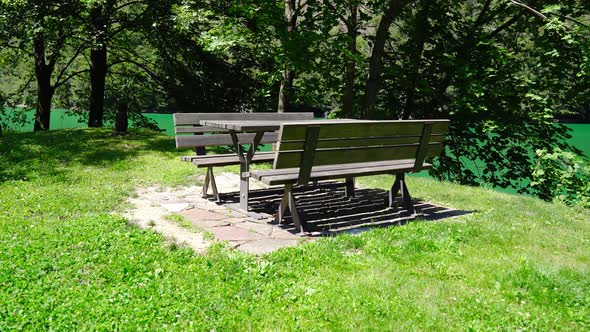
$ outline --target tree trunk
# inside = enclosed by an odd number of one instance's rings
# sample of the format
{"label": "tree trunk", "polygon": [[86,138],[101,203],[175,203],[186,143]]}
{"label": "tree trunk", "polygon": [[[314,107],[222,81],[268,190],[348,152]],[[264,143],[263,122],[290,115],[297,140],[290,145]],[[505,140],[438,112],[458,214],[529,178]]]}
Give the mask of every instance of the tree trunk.
{"label": "tree trunk", "polygon": [[346,59],[345,68],[343,98],[343,116],[346,118],[353,118],[354,99],[355,95],[354,87],[356,75],[356,63],[354,56],[357,51],[357,44],[356,40],[358,31],[357,23],[358,9],[357,5],[351,5],[349,19],[346,23],[348,40],[347,47],[350,57]]}
{"label": "tree trunk", "polygon": [[[290,108],[292,100],[293,90],[294,71],[288,67],[290,65],[286,62],[279,90],[279,95],[277,112],[285,112]],[[287,35],[286,39],[288,40],[291,33],[295,30],[297,22],[296,4],[294,0],[285,0],[285,13],[284,17],[286,26]]]}
{"label": "tree trunk", "polygon": [[34,131],[46,130],[50,130],[50,118],[52,94],[50,85],[44,82],[38,80],[37,99],[36,111],[35,120]]}
{"label": "tree trunk", "polygon": [[410,79],[410,83],[406,90],[406,99],[405,106],[400,115],[400,119],[407,119],[412,116],[416,115],[416,93],[417,83],[419,79],[419,72],[425,43],[429,33],[428,16],[429,9],[428,2],[425,2],[417,14],[415,22],[414,33],[410,42],[412,47],[409,63],[408,63]]}
{"label": "tree trunk", "polygon": [[97,43],[92,47],[90,55],[90,80],[91,88],[88,127],[103,127],[104,107],[105,86],[107,71],[107,34],[108,18],[106,15],[104,5],[98,5],[91,10],[91,20],[93,32],[93,36]]}
{"label": "tree trunk", "polygon": [[294,76],[294,72],[291,70],[286,68],[283,72],[283,78],[282,78],[279,91],[278,110],[279,113],[284,112],[289,110],[292,97],[292,92]]}
{"label": "tree trunk", "polygon": [[387,8],[378,26],[369,64],[369,73],[365,88],[363,103],[363,118],[368,119],[373,119],[375,116],[375,109],[379,87],[383,70],[383,57],[385,53],[385,44],[389,36],[389,29],[402,7],[415,0],[390,0]]}
{"label": "tree trunk", "polygon": [[116,112],[115,117],[115,132],[119,134],[122,134],[127,133],[128,127],[128,105],[124,103],[120,103]]}
{"label": "tree trunk", "polygon": [[103,127],[104,107],[105,87],[107,71],[107,48],[105,43],[103,46],[98,49],[91,50],[90,59],[91,59],[90,70],[90,79],[91,89],[88,127]]}
{"label": "tree trunk", "polygon": [[37,98],[34,131],[49,130],[50,126],[50,119],[51,103],[54,90],[51,84],[51,75],[53,70],[52,65],[47,65],[45,57],[46,48],[45,41],[42,35],[38,34],[34,39],[35,71],[37,82]]}

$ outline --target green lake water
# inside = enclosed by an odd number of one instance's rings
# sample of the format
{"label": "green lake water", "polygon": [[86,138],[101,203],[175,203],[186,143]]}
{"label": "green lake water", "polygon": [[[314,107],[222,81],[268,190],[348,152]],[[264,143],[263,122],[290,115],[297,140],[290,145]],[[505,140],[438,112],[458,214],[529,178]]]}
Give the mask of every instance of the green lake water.
{"label": "green lake water", "polygon": [[[78,116],[66,110],[60,109],[56,109],[51,112],[51,125],[50,129],[81,128],[87,127],[85,122],[80,122]],[[590,124],[566,124],[572,131],[572,137],[569,142],[584,152],[588,156],[590,156]],[[173,135],[174,133],[172,114],[153,114],[149,113],[144,115],[158,124],[159,127],[168,135]],[[27,119],[27,124],[14,126],[4,129],[22,132],[32,131],[33,127],[34,111],[27,111],[25,115]]]}
{"label": "green lake water", "polygon": [[[64,109],[55,109],[51,111],[50,129],[53,130],[57,129],[80,128],[86,128],[87,126],[85,119],[81,121],[80,117],[77,115]],[[174,132],[172,114],[143,114],[148,118],[157,123],[160,128],[164,130],[165,133],[172,136]],[[26,123],[22,125],[20,124],[10,126],[3,129],[20,132],[28,132],[33,131],[34,123],[34,111],[22,112],[26,119]],[[8,110],[8,112],[17,112],[14,110]],[[106,125],[113,125],[108,123]]]}

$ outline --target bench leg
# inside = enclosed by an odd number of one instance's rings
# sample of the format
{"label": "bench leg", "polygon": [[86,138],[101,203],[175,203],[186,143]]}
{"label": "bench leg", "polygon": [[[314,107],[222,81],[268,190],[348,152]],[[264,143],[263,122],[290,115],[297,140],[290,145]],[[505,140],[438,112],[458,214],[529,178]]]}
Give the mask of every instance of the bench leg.
{"label": "bench leg", "polygon": [[208,168],[206,174],[204,181],[203,188],[202,197],[205,198],[207,197],[207,194],[210,181],[210,169],[212,168]]}
{"label": "bench leg", "polygon": [[286,188],[285,187],[284,193],[281,200],[277,213],[275,217],[275,222],[279,223],[277,224],[282,224],[285,212],[289,206],[289,196]]}
{"label": "bench leg", "polygon": [[398,193],[402,194],[401,195],[402,201],[409,213],[414,214],[415,210],[406,184],[404,172],[396,174],[396,179],[389,193],[389,207],[393,207],[395,199]]}
{"label": "bench leg", "polygon": [[[295,198],[293,194],[292,185],[289,185],[290,189],[288,193],[289,207],[291,214],[295,227],[299,232],[300,233],[304,233],[303,222],[303,221],[300,216],[296,206]],[[287,185],[286,188],[284,189],[287,189]]]}
{"label": "bench leg", "polygon": [[304,221],[299,214],[296,204],[295,198],[293,194],[293,184],[286,184],[285,187],[284,192],[275,220],[280,224],[284,217],[284,213],[288,207],[291,214],[295,227],[300,234],[305,232],[303,225],[304,225]]}
{"label": "bench leg", "polygon": [[210,183],[216,203],[220,201],[218,190],[216,184],[216,183],[213,172],[213,168],[211,167],[209,168],[210,178]]}
{"label": "bench leg", "polygon": [[346,178],[345,187],[345,196],[348,198],[354,197],[355,185],[355,179],[352,177],[348,177],[350,178]]}
{"label": "bench leg", "polygon": [[206,176],[204,181],[202,198],[203,197],[204,198],[208,196],[208,191],[209,187],[211,187],[213,192],[213,196],[218,203],[220,200],[215,180],[212,167],[208,167],[207,170]]}

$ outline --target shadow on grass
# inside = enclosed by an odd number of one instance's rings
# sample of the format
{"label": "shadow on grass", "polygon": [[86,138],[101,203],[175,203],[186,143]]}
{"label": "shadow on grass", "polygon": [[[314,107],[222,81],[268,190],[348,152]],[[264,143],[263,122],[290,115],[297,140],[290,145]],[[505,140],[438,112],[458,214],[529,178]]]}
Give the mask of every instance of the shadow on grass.
{"label": "shadow on grass", "polygon": [[[358,233],[379,227],[386,227],[405,224],[411,221],[434,221],[466,215],[475,212],[450,209],[427,202],[414,200],[417,215],[412,216],[403,208],[398,205],[392,208],[388,208],[388,191],[377,189],[356,189],[354,197],[350,198],[345,197],[343,185],[339,183],[331,183],[313,187],[309,187],[295,192],[299,212],[307,223],[308,229],[315,235],[335,235],[339,233]],[[275,214],[281,199],[282,189],[263,189],[250,192],[249,206],[252,212],[271,216]],[[221,195],[225,205],[235,206],[239,204],[239,193],[235,192]],[[295,233],[290,216],[286,216],[286,224],[279,226]]]}
{"label": "shadow on grass", "polygon": [[65,176],[76,166],[100,166],[107,167],[118,162],[129,160],[146,151],[154,151],[176,155],[173,138],[144,131],[136,131],[124,136],[113,136],[109,129],[76,129],[74,130],[60,130],[44,132],[22,133],[13,133],[5,135],[0,139],[0,183],[13,180],[21,181],[37,177],[54,177]]}

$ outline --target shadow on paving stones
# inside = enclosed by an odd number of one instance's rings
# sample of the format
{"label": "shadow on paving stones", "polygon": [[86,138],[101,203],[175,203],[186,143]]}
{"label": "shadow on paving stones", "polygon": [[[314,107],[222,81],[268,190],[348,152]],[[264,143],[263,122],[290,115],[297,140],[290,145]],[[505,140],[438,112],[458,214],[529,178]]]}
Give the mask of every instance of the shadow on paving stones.
{"label": "shadow on paving stones", "polygon": [[[360,233],[375,228],[403,225],[411,221],[435,221],[469,214],[474,211],[455,210],[418,200],[413,200],[417,215],[413,216],[408,213],[405,208],[397,206],[392,208],[387,207],[388,199],[388,191],[377,189],[355,189],[355,197],[349,198],[345,197],[343,184],[339,183],[322,184],[318,187],[309,187],[296,189],[295,195],[299,211],[303,219],[307,221],[307,227],[312,236],[328,236],[343,233]],[[271,189],[251,190],[249,204],[251,212],[273,216],[276,212],[281,199],[282,188],[269,188]],[[221,198],[224,205],[237,205],[239,201],[239,192],[221,194]],[[292,223],[288,211],[284,223],[278,226],[293,233],[297,232]]]}

